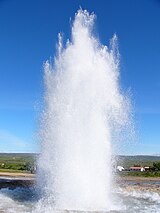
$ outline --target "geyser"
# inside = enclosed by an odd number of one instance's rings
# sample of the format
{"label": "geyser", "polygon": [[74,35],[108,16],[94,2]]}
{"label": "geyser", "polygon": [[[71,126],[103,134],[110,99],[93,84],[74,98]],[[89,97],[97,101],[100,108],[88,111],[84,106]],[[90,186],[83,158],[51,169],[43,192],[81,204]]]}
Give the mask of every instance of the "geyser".
{"label": "geyser", "polygon": [[80,9],[75,16],[72,28],[71,39],[63,46],[62,38],[59,35],[59,42],[57,54],[53,63],[47,61],[45,64],[45,97],[45,105],[42,117],[41,131],[40,135],[41,141],[41,152],[39,160],[38,181],[41,191],[42,197],[37,206],[37,212],[51,212],[56,209],[60,210],[107,211],[113,208],[111,192],[112,182],[112,164],[111,160],[112,152],[112,141],[115,129],[123,127],[128,121],[128,105],[125,97],[120,90],[119,81],[119,62],[116,41],[116,36],[113,36],[109,47],[102,45],[92,32],[95,18],[94,14],[90,14],[85,10]]}

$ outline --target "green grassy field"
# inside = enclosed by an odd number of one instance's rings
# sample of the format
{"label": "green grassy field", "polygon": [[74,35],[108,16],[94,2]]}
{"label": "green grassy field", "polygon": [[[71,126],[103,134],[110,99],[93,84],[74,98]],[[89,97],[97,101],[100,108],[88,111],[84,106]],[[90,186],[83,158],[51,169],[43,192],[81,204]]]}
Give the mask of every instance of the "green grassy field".
{"label": "green grassy field", "polygon": [[24,153],[0,153],[0,172],[29,172],[30,170],[34,165],[35,164],[37,155],[36,154]]}
{"label": "green grassy field", "polygon": [[121,177],[125,176],[123,177],[129,176],[144,177],[160,177],[160,171],[152,172],[148,171],[144,172],[136,171],[132,172],[122,171],[124,172],[119,172],[119,174]]}

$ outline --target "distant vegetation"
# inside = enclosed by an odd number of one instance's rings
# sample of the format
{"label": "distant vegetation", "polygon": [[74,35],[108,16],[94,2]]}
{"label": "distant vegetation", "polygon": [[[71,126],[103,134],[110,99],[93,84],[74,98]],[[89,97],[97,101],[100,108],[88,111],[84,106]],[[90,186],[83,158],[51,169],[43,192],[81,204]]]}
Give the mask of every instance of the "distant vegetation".
{"label": "distant vegetation", "polygon": [[[121,172],[120,175],[125,176],[132,175],[130,176],[135,176],[154,177],[160,177],[160,156],[117,156],[116,159],[117,163],[119,166],[123,166],[124,168],[128,168],[135,165],[140,166],[146,166],[150,167],[149,171],[141,172],[133,171],[135,172],[130,172],[124,171],[126,172]],[[4,153],[0,153],[0,172],[6,172],[4,171],[11,172],[32,172],[32,171],[36,164],[36,160],[38,156],[38,154],[23,153],[10,153],[8,154]]]}
{"label": "distant vegetation", "polygon": [[160,171],[147,171],[143,172],[137,171],[132,172],[122,171],[124,172],[120,172],[119,175],[122,176],[130,176],[145,177],[160,177]]}
{"label": "distant vegetation", "polygon": [[4,171],[11,172],[28,172],[32,171],[33,166],[34,167],[37,155],[36,154],[22,153],[11,153],[7,154],[5,153],[1,153],[0,156],[0,172],[6,172]]}
{"label": "distant vegetation", "polygon": [[128,168],[135,165],[146,166],[152,167],[154,163],[160,163],[160,156],[148,156],[144,155],[130,156],[125,156],[119,155],[121,156],[117,156],[117,160],[118,164],[124,167],[124,168]]}
{"label": "distant vegetation", "polygon": [[160,177],[160,156],[117,156],[117,160],[118,164],[124,167],[124,168],[128,168],[134,166],[149,167],[149,170],[145,171],[146,172],[136,171],[126,171],[120,172],[120,176],[132,176],[149,177]]}

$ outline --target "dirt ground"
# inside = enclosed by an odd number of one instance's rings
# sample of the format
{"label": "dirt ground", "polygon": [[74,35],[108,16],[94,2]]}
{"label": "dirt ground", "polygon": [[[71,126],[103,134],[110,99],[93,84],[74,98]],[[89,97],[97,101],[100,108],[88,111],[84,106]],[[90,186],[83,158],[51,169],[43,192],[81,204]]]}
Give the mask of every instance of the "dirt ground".
{"label": "dirt ground", "polygon": [[[144,181],[158,181],[156,182],[160,181],[160,177],[140,177],[136,176],[138,177],[134,176],[125,176],[123,177],[119,177],[118,180],[123,181],[134,181],[136,182],[139,181],[137,182],[141,181],[139,182]],[[36,175],[34,174],[26,173],[22,173],[18,172],[20,173],[4,172],[0,172],[0,177],[9,177],[13,178],[11,177],[19,178],[17,177],[35,178]]]}
{"label": "dirt ground", "polygon": [[5,177],[16,178],[20,177],[21,178],[35,178],[35,174],[25,173],[18,173],[4,172],[0,172],[0,177]]}
{"label": "dirt ground", "polygon": [[160,177],[140,177],[136,176],[138,177],[134,176],[125,176],[123,177],[119,177],[120,180],[129,181],[136,181],[134,182],[139,181],[158,181],[156,182],[160,181]]}

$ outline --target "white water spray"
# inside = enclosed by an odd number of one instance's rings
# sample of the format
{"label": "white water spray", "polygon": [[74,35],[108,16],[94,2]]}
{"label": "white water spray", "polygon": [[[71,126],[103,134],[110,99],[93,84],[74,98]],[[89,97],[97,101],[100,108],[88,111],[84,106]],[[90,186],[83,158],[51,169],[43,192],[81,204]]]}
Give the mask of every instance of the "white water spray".
{"label": "white water spray", "polygon": [[58,53],[53,65],[46,61],[45,68],[45,108],[43,114],[41,136],[42,149],[39,161],[39,183],[43,193],[43,197],[39,204],[39,212],[51,212],[51,209],[95,211],[100,210],[106,211],[112,209],[111,189],[112,185],[112,167],[111,163],[112,149],[112,137],[114,129],[125,125],[128,121],[128,114],[126,98],[122,94],[119,87],[119,63],[116,42],[116,35],[112,38],[110,48],[104,46],[96,39],[92,32],[95,17],[94,13],[90,15],[86,10],[79,10],[76,15],[72,28],[72,40],[67,42],[66,47],[63,47],[61,36],[59,36],[59,42]]}

